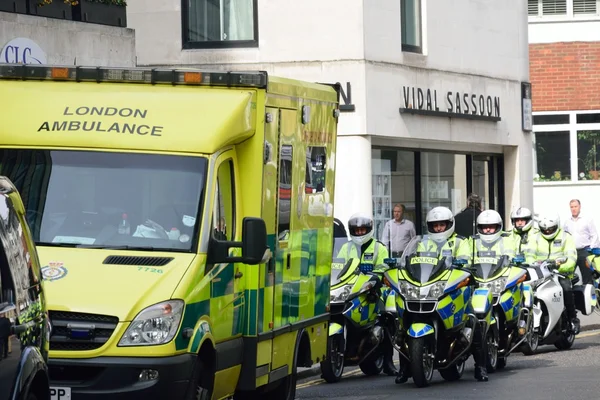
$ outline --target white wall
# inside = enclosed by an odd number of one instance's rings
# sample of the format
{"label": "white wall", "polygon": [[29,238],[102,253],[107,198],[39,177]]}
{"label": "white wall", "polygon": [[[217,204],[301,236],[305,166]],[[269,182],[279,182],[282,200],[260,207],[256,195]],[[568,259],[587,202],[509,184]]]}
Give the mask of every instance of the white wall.
{"label": "white wall", "polygon": [[592,217],[596,225],[596,229],[600,231],[600,210],[597,206],[600,195],[600,186],[597,182],[593,183],[580,183],[563,182],[559,183],[536,183],[534,187],[534,212],[553,211],[558,212],[561,218],[561,224],[571,215],[569,205],[570,200],[577,199],[581,201],[581,215],[585,214]]}
{"label": "white wall", "polygon": [[526,1],[458,0],[422,0],[423,6],[426,57],[420,55],[402,52],[399,42],[401,37],[400,16],[400,0],[378,0],[376,1],[364,1],[365,53],[368,60],[407,64],[427,68],[493,77],[522,79],[528,76],[528,55],[527,8]]}
{"label": "white wall", "polygon": [[135,66],[135,33],[133,29],[114,27],[95,24],[61,20],[42,17],[0,12],[0,48],[13,39],[21,37],[30,39],[37,43],[46,54],[48,64],[69,65],[116,66],[122,67]]}
{"label": "white wall", "polygon": [[590,42],[600,41],[600,19],[591,19],[583,20],[579,19],[564,21],[548,20],[546,17],[537,21],[532,20],[529,24],[529,43],[533,44],[540,43],[571,42],[579,41]]}
{"label": "white wall", "polygon": [[301,60],[355,60],[364,58],[362,0],[306,0],[302,1],[282,0],[262,0],[258,1],[259,37],[259,48],[203,50],[182,50],[181,11],[181,0],[129,0],[127,9],[128,25],[136,30],[138,37],[138,61],[139,65],[170,64],[188,65],[192,64],[235,63],[295,62]]}

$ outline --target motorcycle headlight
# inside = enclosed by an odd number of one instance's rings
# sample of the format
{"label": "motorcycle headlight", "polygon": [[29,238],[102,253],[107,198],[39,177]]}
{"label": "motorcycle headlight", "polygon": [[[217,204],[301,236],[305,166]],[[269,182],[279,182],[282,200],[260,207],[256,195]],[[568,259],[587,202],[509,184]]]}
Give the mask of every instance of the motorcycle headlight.
{"label": "motorcycle headlight", "polygon": [[172,340],[178,329],[183,314],[184,304],[183,300],[169,300],[146,308],[139,313],[134,319],[122,337],[118,345],[121,346],[138,346],[157,345],[164,344]]}
{"label": "motorcycle headlight", "polygon": [[349,294],[350,294],[351,288],[348,284],[339,288],[332,290],[330,294],[330,303],[345,302]]}
{"label": "motorcycle headlight", "polygon": [[445,288],[446,284],[445,280],[444,282],[438,282],[432,285],[431,286],[428,294],[428,298],[430,298],[437,299],[443,295]]}
{"label": "motorcycle headlight", "polygon": [[506,277],[502,277],[490,282],[484,283],[480,283],[479,285],[480,287],[490,289],[493,295],[494,296],[498,296],[503,292],[506,285],[507,279]]}
{"label": "motorcycle headlight", "polygon": [[400,293],[405,299],[410,300],[415,300],[419,299],[419,295],[420,291],[419,288],[405,281],[404,281],[400,283]]}

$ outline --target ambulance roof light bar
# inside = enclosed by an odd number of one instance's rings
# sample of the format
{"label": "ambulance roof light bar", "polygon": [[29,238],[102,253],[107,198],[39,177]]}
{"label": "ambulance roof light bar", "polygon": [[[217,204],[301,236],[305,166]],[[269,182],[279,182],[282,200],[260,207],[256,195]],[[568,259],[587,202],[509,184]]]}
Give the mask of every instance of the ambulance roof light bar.
{"label": "ambulance roof light bar", "polygon": [[0,79],[41,80],[91,82],[141,83],[156,84],[191,85],[237,87],[246,87],[267,88],[268,76],[265,71],[239,72],[234,71],[226,72],[213,72],[183,69],[143,68],[129,68],[65,66],[30,65],[18,64],[0,64]]}

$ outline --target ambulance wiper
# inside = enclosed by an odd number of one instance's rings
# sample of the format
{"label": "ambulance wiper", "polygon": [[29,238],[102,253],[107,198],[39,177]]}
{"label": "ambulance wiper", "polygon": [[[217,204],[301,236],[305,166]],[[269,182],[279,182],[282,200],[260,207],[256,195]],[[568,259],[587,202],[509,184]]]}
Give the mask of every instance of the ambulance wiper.
{"label": "ambulance wiper", "polygon": [[113,250],[139,250],[154,251],[155,249],[154,247],[150,246],[140,246],[118,245],[77,245],[77,247],[82,248],[108,249]]}
{"label": "ambulance wiper", "polygon": [[63,247],[74,248],[80,246],[78,243],[64,243],[46,242],[39,242],[35,244],[38,246],[42,246],[59,247]]}

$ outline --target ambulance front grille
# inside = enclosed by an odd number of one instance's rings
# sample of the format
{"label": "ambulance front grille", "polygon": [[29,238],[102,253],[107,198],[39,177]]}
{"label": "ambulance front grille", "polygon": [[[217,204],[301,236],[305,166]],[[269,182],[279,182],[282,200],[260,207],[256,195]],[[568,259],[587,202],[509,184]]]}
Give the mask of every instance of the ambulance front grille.
{"label": "ambulance front grille", "polygon": [[80,351],[93,350],[102,347],[108,340],[114,331],[119,321],[118,317],[94,314],[58,311],[50,311],[49,314],[52,326],[52,331],[50,339],[50,350],[75,351]]}
{"label": "ambulance front grille", "polygon": [[174,259],[171,257],[160,257],[138,256],[123,256],[111,255],[106,258],[103,262],[103,264],[120,265],[150,266],[158,267],[159,266],[163,266],[167,264]]}

